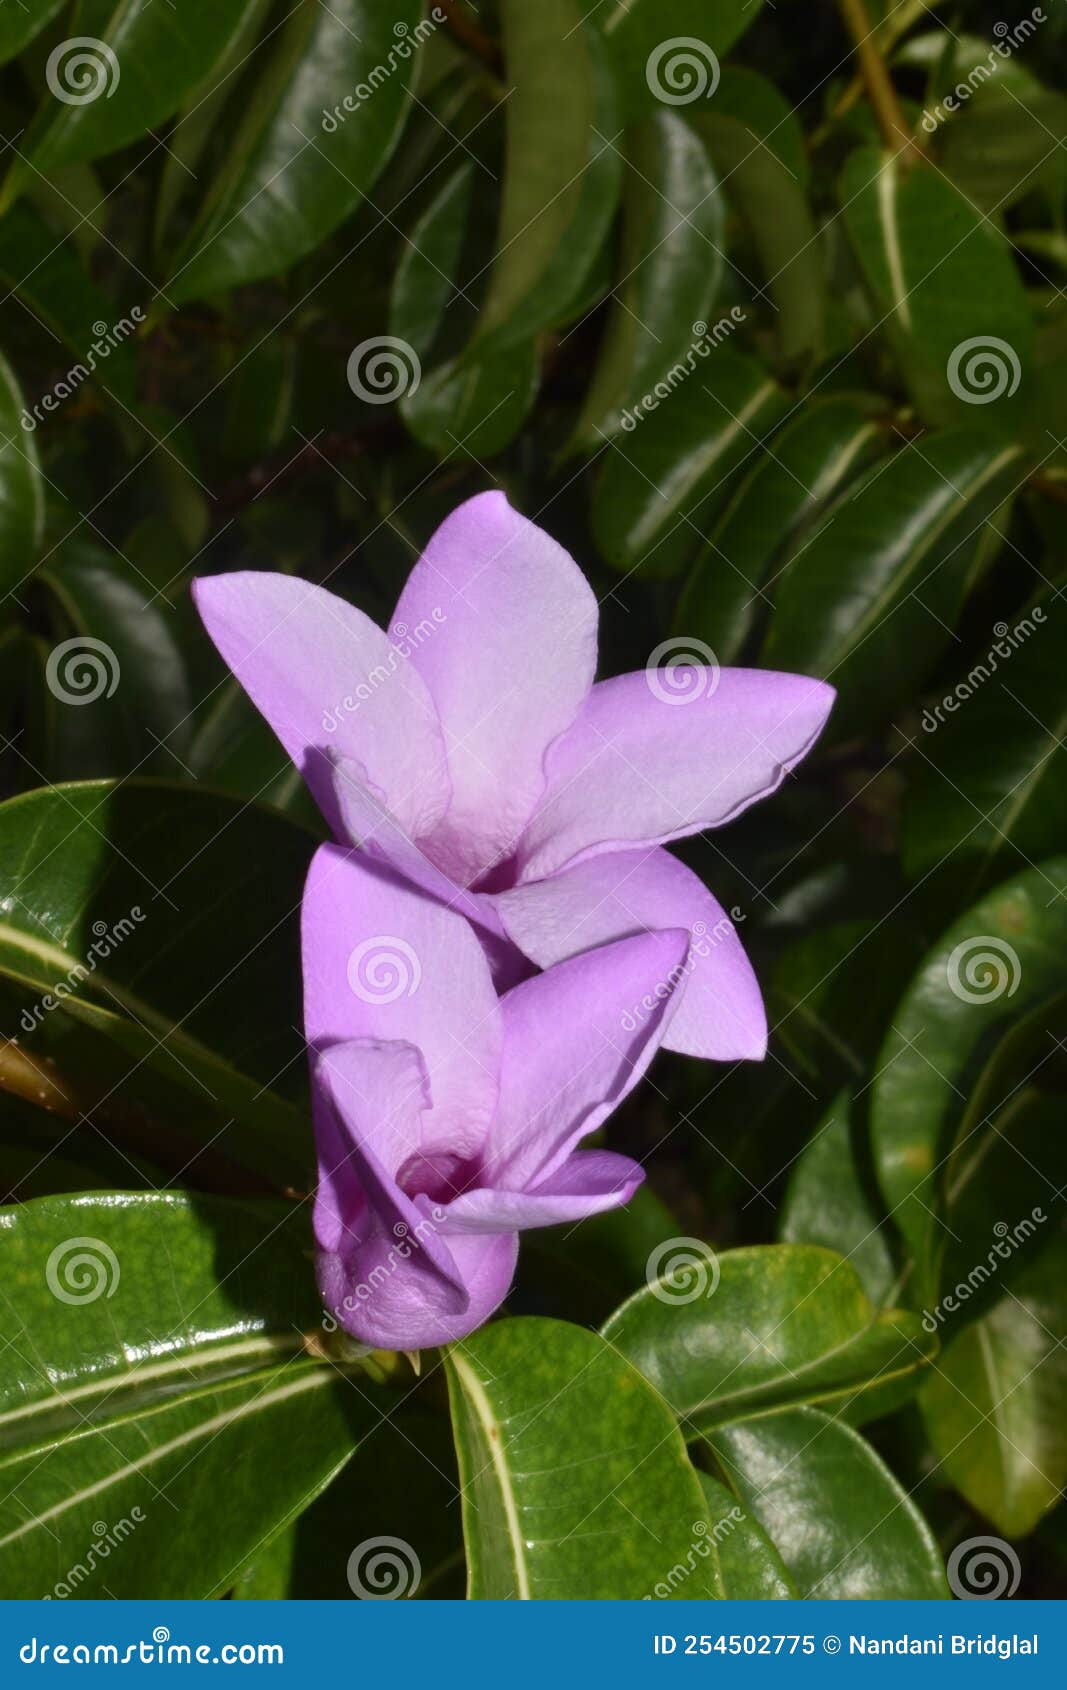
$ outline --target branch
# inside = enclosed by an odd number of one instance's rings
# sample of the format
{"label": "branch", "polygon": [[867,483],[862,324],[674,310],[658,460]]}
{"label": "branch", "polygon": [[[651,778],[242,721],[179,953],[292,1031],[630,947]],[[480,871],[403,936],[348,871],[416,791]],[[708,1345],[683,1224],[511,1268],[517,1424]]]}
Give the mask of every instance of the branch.
{"label": "branch", "polygon": [[866,0],[839,0],[840,11],[854,41],[864,84],[886,146],[895,153],[910,144],[910,131],[867,13]]}

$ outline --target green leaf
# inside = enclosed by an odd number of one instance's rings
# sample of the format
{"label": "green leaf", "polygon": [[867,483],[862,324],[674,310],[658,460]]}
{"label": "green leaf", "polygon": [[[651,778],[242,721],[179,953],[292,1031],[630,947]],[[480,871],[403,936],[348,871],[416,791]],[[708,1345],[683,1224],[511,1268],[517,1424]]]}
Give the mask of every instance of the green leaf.
{"label": "green leaf", "polygon": [[[790,1070],[822,1095],[844,1083],[862,1084],[884,1036],[886,1026],[922,955],[911,922],[899,918],[886,932],[877,916],[859,916],[809,928],[786,944],[767,973],[765,989],[769,1013]],[[871,942],[877,945],[878,977],[871,979]]]}
{"label": "green leaf", "polygon": [[1023,450],[973,427],[960,426],[903,448],[888,464],[872,467],[846,504],[829,512],[781,581],[774,618],[761,660],[767,667],[809,673],[832,681],[840,692],[832,721],[839,738],[885,722],[894,709],[912,696],[948,640],[969,582],[972,557],[984,526],[1025,475]]}
{"label": "green leaf", "polygon": [[917,744],[920,756],[908,782],[902,824],[902,862],[910,878],[921,879],[938,865],[951,863],[955,876],[966,870],[971,887],[1049,855],[1067,836],[1067,716],[1061,679],[1067,667],[1067,625],[1058,603],[1051,597],[1011,620],[995,624],[987,647],[958,681],[924,709]]}
{"label": "green leaf", "polygon": [[406,423],[417,440],[443,456],[458,454],[481,460],[501,450],[519,431],[536,398],[540,372],[535,343],[528,341],[482,354],[476,346],[423,377],[418,389],[409,393],[400,406]]}
{"label": "green leaf", "polygon": [[[994,420],[988,405],[998,387],[1014,392],[1030,356],[1034,332],[1024,288],[1002,235],[938,171],[921,162],[913,166],[872,149],[861,149],[850,157],[842,177],[841,194],[844,221],[882,322],[892,341],[916,406],[928,422],[957,420],[976,403],[987,405],[986,420]],[[969,354],[960,350],[971,340],[993,343],[988,365],[977,382],[968,377]],[[997,423],[1004,414],[996,401]],[[982,384],[995,372],[995,383]]]}
{"label": "green leaf", "polygon": [[711,520],[730,494],[733,474],[760,449],[786,409],[786,396],[758,363],[722,345],[703,359],[694,356],[693,367],[675,366],[682,374],[663,383],[664,398],[655,411],[608,447],[593,492],[592,519],[594,534],[603,556],[616,570],[658,578],[676,575],[692,557]]}
{"label": "green leaf", "polygon": [[369,0],[347,0],[328,8],[312,0],[301,0],[278,35],[271,58],[247,100],[224,167],[209,192],[183,254],[165,290],[165,298],[177,304],[279,272],[318,246],[363,200],[394,146],[403,120],[409,84],[428,20],[422,20],[420,0],[400,0],[386,9]]}
{"label": "green leaf", "polygon": [[[396,271],[390,305],[390,328],[400,344],[393,348],[401,412],[410,431],[422,444],[446,457],[460,451],[477,458],[495,453],[518,431],[535,398],[539,370],[533,340],[482,349],[476,333],[479,320],[477,299],[467,297],[461,279],[479,271],[480,250],[487,250],[490,227],[489,210],[474,161],[464,161],[439,189],[416,224]],[[368,364],[363,385],[374,392],[372,365]],[[372,360],[377,342],[365,343]]]}
{"label": "green leaf", "polygon": [[291,410],[295,378],[296,350],[294,343],[279,332],[260,340],[242,358],[228,378],[226,414],[221,450],[232,464],[239,466],[267,457],[282,445]]}
{"label": "green leaf", "polygon": [[[62,613],[61,639],[76,643],[58,667],[56,685],[63,688],[65,674],[71,676],[78,722],[104,745],[104,767],[91,767],[92,757],[82,756],[74,769],[48,770],[52,776],[69,777],[72,773],[110,775],[140,771],[153,757],[158,765],[165,759],[161,741],[177,760],[183,756],[189,736],[187,724],[193,701],[170,607],[127,560],[75,535],[41,571],[38,578]],[[108,687],[113,675],[117,683],[112,696],[84,697],[76,690],[79,678],[94,693],[105,669]],[[82,676],[77,675],[78,653],[95,649],[103,669],[89,656]],[[179,763],[169,758],[169,773],[179,773]]]}
{"label": "green leaf", "polygon": [[944,1471],[967,1500],[1009,1538],[1024,1537],[1059,1500],[1067,1477],[1067,1430],[1062,1407],[1067,1386],[1067,1353],[1062,1340],[1067,1320],[1064,1289],[1067,1272],[1067,1241],[1061,1236],[1049,1242],[987,1316],[967,1325],[945,1350],[919,1397],[927,1432]]}
{"label": "green leaf", "polygon": [[585,0],[590,22],[601,31],[614,59],[628,114],[654,109],[659,102],[699,105],[713,96],[719,73],[719,61],[757,15],[762,0],[677,0],[608,0],[604,5]]}
{"label": "green leaf", "polygon": [[975,1089],[959,1130],[958,1143],[946,1167],[945,1196],[946,1233],[941,1280],[946,1289],[935,1316],[944,1335],[984,1314],[1010,1288],[1045,1242],[1061,1191],[1067,1183],[1067,1136],[1062,1131],[1062,1094],[1038,1090],[1038,1081],[1055,1084],[1055,1060],[1059,1057],[1067,998],[1061,996],[1041,1003],[1000,1042]]}
{"label": "green leaf", "polygon": [[688,1433],[797,1403],[848,1401],[915,1370],[927,1360],[932,1346],[918,1319],[901,1310],[879,1313],[868,1299],[855,1269],[834,1252],[806,1245],[752,1246],[729,1251],[716,1259],[710,1249],[680,1239],[676,1253],[666,1252],[659,1280],[636,1293],[611,1316],[603,1328],[605,1338],[634,1363],[686,1423]]}
{"label": "green leaf", "polygon": [[18,54],[64,6],[67,0],[34,0],[34,5],[7,5],[0,7],[0,63],[4,63]]}
{"label": "green leaf", "polygon": [[1062,94],[1035,85],[1021,94],[1000,90],[975,103],[960,119],[946,126],[942,165],[966,199],[987,215],[997,216],[1037,190],[1045,190],[1051,198],[1062,195],[1065,183],[1065,162],[1059,148],[1051,145],[1050,138],[1067,130],[1067,103]]}
{"label": "green leaf", "polygon": [[899,1008],[879,1059],[872,1091],[871,1125],[874,1156],[885,1199],[916,1261],[915,1304],[920,1307],[936,1302],[944,1164],[966,1105],[968,1084],[1007,1027],[1062,986],[1062,959],[1067,910],[1061,895],[1067,884],[1067,859],[1055,858],[995,888],[954,923],[929,954]]}
{"label": "green leaf", "polygon": [[746,127],[750,132],[750,148],[760,150],[765,144],[804,190],[809,186],[811,172],[809,157],[803,128],[795,110],[782,92],[766,77],[746,66],[729,64],[721,67],[720,79],[711,103],[706,109],[698,104],[687,115],[699,124],[709,115],[728,118]]}
{"label": "green leaf", "polygon": [[[556,314],[554,305],[536,304],[536,296],[551,271],[555,279],[550,294],[562,284],[566,295],[580,290],[614,207],[611,195],[584,200],[584,175],[594,159],[604,159],[617,184],[620,164],[612,149],[595,137],[596,95],[594,61],[577,0],[543,0],[535,8],[520,0],[501,0],[501,26],[511,92],[506,105],[507,157],[502,193],[498,247],[483,309],[481,331],[487,334],[520,316],[523,334],[542,326]],[[558,252],[580,212],[585,213],[581,235],[589,244],[584,263],[580,259],[570,275],[558,263]],[[589,227],[588,211],[601,212],[598,222]],[[601,133],[613,136],[616,131],[601,124]]]}
{"label": "green leaf", "polygon": [[[359,1426],[360,1401],[330,1368],[297,1362],[187,1392],[179,1398],[75,1432],[59,1444],[37,1446],[0,1458],[0,1477],[12,1499],[7,1528],[0,1538],[0,1586],[8,1596],[104,1595],[126,1598],[203,1598],[223,1595],[243,1563],[261,1542],[306,1506],[335,1473],[376,1418],[369,1410]],[[174,1555],[174,1509],[197,1545],[195,1555]]]}
{"label": "green leaf", "polygon": [[857,1124],[851,1117],[849,1093],[840,1092],[796,1163],[780,1213],[779,1238],[782,1243],[817,1245],[840,1253],[855,1270],[869,1299],[877,1306],[887,1302],[896,1277],[889,1243],[863,1178],[857,1150]]}
{"label": "green leaf", "polygon": [[727,1480],[778,1550],[803,1597],[821,1599],[939,1599],[949,1594],[941,1559],[928,1526],[884,1463],[859,1433],[813,1408],[799,1408],[739,1425],[721,1427],[708,1439]]}
{"label": "green leaf", "polygon": [[627,408],[653,395],[656,383],[668,380],[676,364],[689,358],[702,369],[708,356],[693,349],[696,342],[704,342],[723,267],[723,207],[718,182],[705,148],[690,126],[673,113],[661,113],[627,134],[623,191],[624,224],[617,285],[596,364],[575,433],[578,446],[595,446],[624,427]]}
{"label": "green leaf", "polygon": [[723,1582],[726,1598],[736,1600],[766,1600],[795,1598],[798,1594],[795,1583],[774,1546],[761,1528],[724,1485],[704,1472],[698,1472],[712,1524],[712,1533],[722,1570]]}
{"label": "green leaf", "polygon": [[684,1567],[668,1591],[673,1599],[719,1597],[722,1589],[704,1498],[668,1409],[627,1361],[595,1334],[563,1322],[528,1317],[494,1323],[445,1352],[459,1465],[471,1598],[478,1599],[638,1598]]}
{"label": "green leaf", "polygon": [[44,520],[44,493],[35,441],[22,425],[24,410],[23,398],[14,374],[5,360],[0,356],[0,517],[0,584],[5,594],[14,591],[32,572],[40,546]]}
{"label": "green leaf", "polygon": [[48,1052],[69,1018],[92,1030],[99,1060],[110,1047],[116,1069],[106,1090],[137,1101],[153,1120],[161,1111],[197,1144],[212,1141],[214,1150],[266,1175],[275,1186],[302,1182],[310,1155],[310,1136],[302,1111],[286,1098],[302,1094],[297,910],[314,839],[281,817],[232,800],[163,782],[79,783],[31,792],[0,805],[0,973],[33,1007],[53,998],[27,1042],[30,1053]]}
{"label": "green leaf", "polygon": [[5,1264],[3,1295],[11,1322],[26,1335],[23,1346],[10,1345],[0,1358],[0,1448],[15,1449],[77,1430],[86,1422],[148,1408],[181,1390],[295,1358],[306,1348],[305,1332],[322,1335],[321,1308],[307,1251],[307,1211],[272,1203],[235,1201],[167,1191],[119,1192],[43,1198],[0,1212]]}
{"label": "green leaf", "polygon": [[[748,121],[726,113],[717,100],[706,112],[697,108],[689,119],[704,140],[724,188],[749,232],[773,305],[772,322],[778,363],[792,369],[814,361],[822,352],[826,309],[824,259],[803,182],[773,148],[773,130],[765,137]],[[774,115],[774,128],[786,119]]]}
{"label": "green leaf", "polygon": [[762,610],[771,606],[776,582],[813,518],[878,449],[883,435],[860,401],[849,396],[834,396],[806,403],[775,439],[773,453],[763,454],[750,469],[690,573],[681,596],[675,620],[676,629],[709,642],[722,664],[736,661]]}
{"label": "green leaf", "polygon": [[180,12],[147,0],[81,0],[77,16],[78,34],[57,45],[49,59],[44,105],[23,146],[26,161],[14,164],[5,192],[9,195],[23,185],[30,168],[49,176],[66,165],[99,157],[143,136],[178,109],[186,95],[208,75],[240,30],[251,0],[185,0]]}
{"label": "green leaf", "polygon": [[196,167],[204,155],[247,57],[253,51],[272,0],[249,0],[240,29],[232,37],[228,50],[213,66],[210,90],[195,91],[185,108],[179,112],[169,134],[159,177],[153,224],[153,235],[157,248],[162,249],[175,208],[196,181]]}
{"label": "green leaf", "polygon": [[[304,1247],[304,1217],[276,1206],[154,1192],[49,1198],[0,1213],[4,1243],[6,1327],[14,1335],[0,1360],[0,1474],[8,1500],[0,1543],[0,1589],[4,1596],[203,1596],[222,1594],[233,1571],[258,1543],[315,1496],[381,1414],[364,1384],[342,1380],[334,1368],[307,1364],[300,1351],[321,1348],[320,1309]],[[175,1509],[197,1545],[197,1555],[174,1555]]]}

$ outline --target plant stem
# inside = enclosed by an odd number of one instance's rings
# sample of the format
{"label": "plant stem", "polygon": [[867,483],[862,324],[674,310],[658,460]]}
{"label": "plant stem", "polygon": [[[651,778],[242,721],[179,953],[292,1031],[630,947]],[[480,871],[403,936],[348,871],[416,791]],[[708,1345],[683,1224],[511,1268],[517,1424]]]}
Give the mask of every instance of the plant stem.
{"label": "plant stem", "polygon": [[909,144],[911,138],[905,117],[868,15],[865,0],[839,0],[840,11],[855,44],[861,72],[868,96],[886,146],[895,153]]}

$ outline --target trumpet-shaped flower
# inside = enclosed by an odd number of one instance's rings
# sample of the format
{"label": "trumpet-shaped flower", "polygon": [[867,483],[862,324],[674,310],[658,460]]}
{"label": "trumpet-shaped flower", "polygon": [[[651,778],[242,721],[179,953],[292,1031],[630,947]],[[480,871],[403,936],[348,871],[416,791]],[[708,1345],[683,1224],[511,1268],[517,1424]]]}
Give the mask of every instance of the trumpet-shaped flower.
{"label": "trumpet-shaped flower", "polygon": [[[604,1149],[578,1149],[641,1078],[677,1007],[689,935],[678,929],[639,934],[576,956],[497,996],[485,951],[467,920],[355,852],[327,844],[318,850],[309,873],[302,913],[306,1031],[311,1053],[319,1179],[314,1214],[320,1292],[344,1329],[376,1348],[415,1349],[456,1340],[482,1323],[508,1294],[521,1230],[578,1219],[626,1203],[644,1176],[630,1158]],[[629,1006],[646,998],[653,1007],[636,1023]]]}
{"label": "trumpet-shaped flower", "polygon": [[666,1040],[671,1049],[722,1060],[763,1056],[767,1028],[760,991],[732,923],[698,877],[662,847],[672,840],[726,823],[775,788],[815,742],[829,713],[834,691],[820,680],[759,669],[697,667],[684,691],[657,667],[595,683],[598,608],[588,583],[566,551],[495,492],[469,499],[441,524],[408,578],[388,634],[350,604],[316,585],[281,574],[242,572],[202,579],[194,587],[199,612],[218,649],[302,772],[334,832],[476,924],[501,984],[611,941],[646,931],[683,928],[691,935],[686,990]]}

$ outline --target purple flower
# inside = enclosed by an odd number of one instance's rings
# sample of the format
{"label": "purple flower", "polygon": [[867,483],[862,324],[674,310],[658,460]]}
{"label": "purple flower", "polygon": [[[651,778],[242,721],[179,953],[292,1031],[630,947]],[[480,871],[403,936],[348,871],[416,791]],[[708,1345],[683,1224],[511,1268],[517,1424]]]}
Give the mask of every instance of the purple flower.
{"label": "purple flower", "polygon": [[775,788],[815,742],[832,705],[833,689],[815,679],[763,670],[691,668],[687,693],[672,689],[672,671],[652,668],[594,684],[598,606],[581,572],[563,549],[493,491],[464,502],[437,530],[404,587],[389,634],[322,587],[281,574],[237,573],[197,581],[196,602],[213,641],[302,772],[338,839],[352,843],[469,919],[482,935],[500,983],[642,930],[685,928],[691,936],[686,989],[666,1042],[671,1049],[721,1060],[762,1057],[767,1024],[760,991],[731,921],[697,877],[661,847],[664,843],[729,821]]}
{"label": "purple flower", "polygon": [[[478,1327],[504,1299],[512,1279],[520,1230],[571,1221],[626,1203],[644,1176],[623,1154],[575,1147],[601,1124],[645,1071],[683,994],[676,990],[689,941],[685,930],[649,932],[598,948],[532,977],[498,999],[484,949],[466,920],[356,853],[328,844],[313,859],[302,908],[306,1030],[311,1051],[319,1180],[314,1213],[319,1286],[326,1305],[346,1329],[375,1348],[413,1349],[447,1343]],[[629,1006],[647,997],[653,1007],[634,1025]]]}

